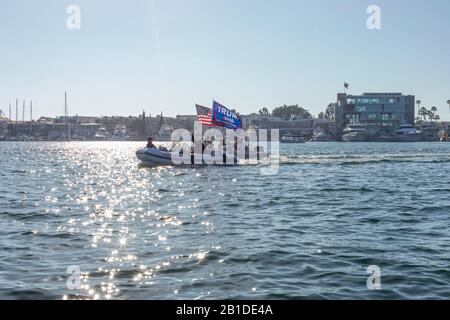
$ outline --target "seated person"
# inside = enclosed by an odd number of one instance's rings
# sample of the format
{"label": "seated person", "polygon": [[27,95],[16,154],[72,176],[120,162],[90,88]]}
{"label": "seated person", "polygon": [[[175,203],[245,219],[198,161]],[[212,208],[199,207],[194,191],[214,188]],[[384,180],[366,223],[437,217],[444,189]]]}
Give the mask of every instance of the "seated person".
{"label": "seated person", "polygon": [[153,140],[155,140],[151,137],[150,136],[147,140],[147,144],[146,148],[152,149],[157,147],[153,144]]}

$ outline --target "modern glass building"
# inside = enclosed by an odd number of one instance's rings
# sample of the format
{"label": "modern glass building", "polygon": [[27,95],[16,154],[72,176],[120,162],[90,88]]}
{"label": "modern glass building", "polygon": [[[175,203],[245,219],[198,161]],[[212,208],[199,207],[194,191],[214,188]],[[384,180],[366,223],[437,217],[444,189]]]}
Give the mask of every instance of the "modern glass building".
{"label": "modern glass building", "polygon": [[336,126],[336,131],[338,139],[342,136],[344,129],[349,126],[356,126],[365,128],[370,136],[375,137],[386,135],[392,135],[399,126],[406,124],[414,125],[415,113],[415,96],[411,95],[404,95],[401,93],[365,93],[361,95],[348,95],[344,93],[339,93],[337,97],[337,103],[335,112]]}

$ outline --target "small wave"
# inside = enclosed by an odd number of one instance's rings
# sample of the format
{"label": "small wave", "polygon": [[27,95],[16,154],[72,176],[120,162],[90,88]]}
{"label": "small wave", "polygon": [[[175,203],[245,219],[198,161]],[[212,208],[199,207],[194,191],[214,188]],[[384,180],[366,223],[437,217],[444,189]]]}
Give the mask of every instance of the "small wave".
{"label": "small wave", "polygon": [[294,156],[280,157],[280,165],[299,165],[303,164],[316,165],[340,165],[345,166],[362,165],[375,164],[390,163],[392,164],[397,163],[420,163],[424,164],[428,163],[432,164],[439,163],[450,163],[450,158],[435,158],[424,155],[423,156],[419,155],[410,156],[404,155],[395,155],[386,157],[372,156],[347,156],[313,157],[309,158],[305,156]]}
{"label": "small wave", "polygon": [[59,296],[54,294],[54,293],[46,290],[36,289],[13,289],[9,291],[1,294],[3,300],[4,299],[16,299],[20,300],[24,299],[43,300],[55,300],[59,298]]}
{"label": "small wave", "polygon": [[4,215],[9,217],[15,220],[22,221],[33,220],[44,217],[45,215],[41,213],[19,213],[5,212],[1,212],[0,215]]}
{"label": "small wave", "polygon": [[420,160],[412,159],[408,160],[392,159],[378,159],[380,160],[375,160],[357,161],[345,162],[338,164],[341,165],[349,165],[347,166],[356,165],[374,164],[379,163],[420,163],[424,164],[429,163],[450,163],[450,159],[436,160]]}
{"label": "small wave", "polygon": [[10,172],[10,173],[17,174],[24,174],[28,172],[25,170],[13,170],[11,171]]}
{"label": "small wave", "polygon": [[374,190],[369,188],[364,187],[358,188],[353,188],[344,187],[340,188],[325,188],[320,190],[320,191],[327,192],[337,192],[344,191],[351,192],[349,191],[364,192],[374,192]]}
{"label": "small wave", "polygon": [[450,211],[450,206],[448,205],[439,205],[437,206],[426,206],[419,209],[418,210],[419,213],[434,213],[441,212],[446,213]]}

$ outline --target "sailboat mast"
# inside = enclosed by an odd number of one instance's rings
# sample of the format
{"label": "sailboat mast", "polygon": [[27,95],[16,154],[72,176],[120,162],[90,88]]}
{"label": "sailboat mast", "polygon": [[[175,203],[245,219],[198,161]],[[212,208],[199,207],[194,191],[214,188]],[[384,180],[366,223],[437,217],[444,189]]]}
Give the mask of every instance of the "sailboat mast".
{"label": "sailboat mast", "polygon": [[17,126],[19,117],[18,104],[18,100],[16,97],[16,108],[15,123],[14,128],[15,126],[15,130],[12,131],[15,131],[15,135],[18,135],[18,124]]}
{"label": "sailboat mast", "polygon": [[67,128],[67,137],[70,141],[71,137],[70,126],[68,115],[68,108],[67,97],[67,93],[65,90],[65,117]]}

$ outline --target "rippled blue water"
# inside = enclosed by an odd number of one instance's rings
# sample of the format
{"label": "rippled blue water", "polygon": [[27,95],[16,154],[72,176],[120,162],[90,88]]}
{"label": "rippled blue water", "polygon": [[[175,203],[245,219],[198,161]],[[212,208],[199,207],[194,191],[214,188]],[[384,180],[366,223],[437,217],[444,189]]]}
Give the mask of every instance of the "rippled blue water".
{"label": "rippled blue water", "polygon": [[[258,167],[158,168],[141,168],[133,153],[141,145],[133,143],[5,143],[0,144],[0,299],[77,298],[122,299],[173,299],[264,298],[387,299],[450,298],[450,144],[314,143],[283,146],[279,175],[262,177]],[[369,290],[366,283],[370,264],[381,267],[381,290]],[[69,278],[68,268],[72,266],[81,270],[81,284],[76,272]]]}

